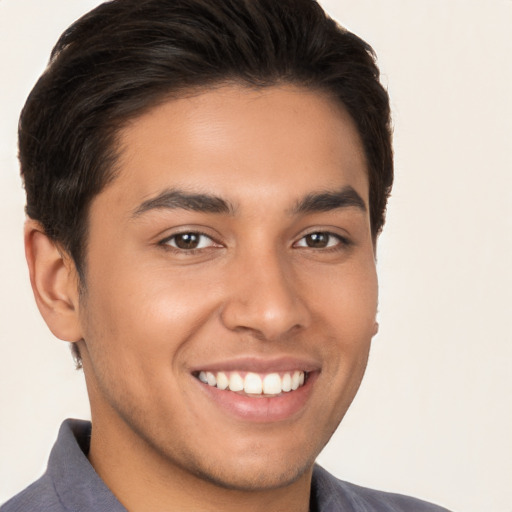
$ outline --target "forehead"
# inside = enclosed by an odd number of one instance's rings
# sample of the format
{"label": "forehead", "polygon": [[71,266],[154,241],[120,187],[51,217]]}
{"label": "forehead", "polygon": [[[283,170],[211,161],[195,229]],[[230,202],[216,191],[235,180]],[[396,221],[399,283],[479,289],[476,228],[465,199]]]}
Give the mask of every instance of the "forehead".
{"label": "forehead", "polygon": [[142,198],[146,199],[170,187],[209,193],[213,188],[217,194],[241,202],[246,198],[278,196],[286,191],[291,200],[294,191],[299,195],[315,190],[338,189],[348,184],[354,187],[367,203],[368,181],[363,147],[354,123],[342,105],[323,93],[292,86],[284,86],[255,89],[232,85],[165,102],[129,122],[121,131],[117,178],[112,184],[124,201],[131,200],[134,204]]}

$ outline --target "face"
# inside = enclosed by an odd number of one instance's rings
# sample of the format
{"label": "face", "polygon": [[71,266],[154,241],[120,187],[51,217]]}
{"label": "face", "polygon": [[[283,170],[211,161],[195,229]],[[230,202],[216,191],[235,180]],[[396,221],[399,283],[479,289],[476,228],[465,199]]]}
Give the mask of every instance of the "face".
{"label": "face", "polygon": [[227,86],[191,97],[167,102],[133,121],[122,130],[118,177],[92,201],[86,267],[86,290],[80,305],[81,347],[95,430],[112,444],[160,461],[164,466],[233,489],[257,489],[282,487],[310,471],[313,462],[340,422],[361,383],[375,326],[377,284],[368,207],[368,182],[362,146],[352,121],[344,110],[323,94],[286,86],[258,90]]}

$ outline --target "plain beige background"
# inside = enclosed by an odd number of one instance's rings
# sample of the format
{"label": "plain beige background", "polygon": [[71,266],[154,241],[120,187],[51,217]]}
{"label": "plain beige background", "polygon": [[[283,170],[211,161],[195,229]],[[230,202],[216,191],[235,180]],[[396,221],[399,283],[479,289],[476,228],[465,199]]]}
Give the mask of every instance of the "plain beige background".
{"label": "plain beige background", "polygon": [[[388,222],[379,244],[380,300],[380,333],[375,339],[367,374],[358,396],[337,433],[320,458],[320,462],[339,477],[368,486],[419,496],[460,512],[512,512],[512,272],[512,0],[323,0],[322,4],[341,23],[371,43],[378,54],[384,80],[391,94],[395,128],[396,183],[389,207]],[[22,248],[23,194],[16,166],[16,120],[25,97],[42,70],[58,34],[80,15],[100,2],[93,0],[0,0],[0,300],[0,503],[41,475],[62,418],[89,416],[82,373],[74,371],[67,345],[52,338],[39,316],[31,296]]]}

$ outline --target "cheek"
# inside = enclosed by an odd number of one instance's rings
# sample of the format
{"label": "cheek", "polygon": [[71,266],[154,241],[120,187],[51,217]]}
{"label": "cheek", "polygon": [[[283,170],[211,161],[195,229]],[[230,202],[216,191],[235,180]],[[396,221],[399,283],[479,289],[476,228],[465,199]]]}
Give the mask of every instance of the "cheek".
{"label": "cheek", "polygon": [[378,300],[378,284],[374,259],[369,257],[357,264],[334,270],[329,269],[309,280],[307,296],[311,306],[319,317],[323,317],[325,322],[332,327],[332,332],[329,333],[333,338],[356,342],[369,337],[374,333],[374,329]]}
{"label": "cheek", "polygon": [[375,327],[378,299],[378,286],[374,263],[352,275],[347,276],[342,284],[337,299],[337,306],[332,309],[333,318],[337,318],[335,327],[337,331],[338,351],[345,357],[345,361],[341,360],[340,365],[347,365],[352,367],[345,369],[347,375],[353,376],[354,384],[358,387],[365,370],[372,339],[375,332]]}
{"label": "cheek", "polygon": [[356,393],[364,373],[374,332],[378,298],[378,286],[375,265],[369,258],[365,265],[351,267],[350,271],[333,274],[325,287],[328,292],[316,295],[316,320],[324,326],[324,337],[320,348],[324,353],[324,360],[328,362],[324,370],[327,374],[327,379],[338,392],[325,397],[338,403],[333,408],[334,414],[346,409]]}
{"label": "cheek", "polygon": [[174,364],[178,364],[176,357],[182,346],[202,325],[214,307],[214,294],[204,290],[196,280],[173,275],[164,269],[148,269],[141,265],[129,265],[124,270],[122,265],[110,266],[110,272],[100,272],[95,275],[88,276],[91,292],[87,295],[82,317],[86,343],[99,358],[112,360],[115,356],[116,369],[128,364],[132,366],[142,366],[154,359],[166,359]]}

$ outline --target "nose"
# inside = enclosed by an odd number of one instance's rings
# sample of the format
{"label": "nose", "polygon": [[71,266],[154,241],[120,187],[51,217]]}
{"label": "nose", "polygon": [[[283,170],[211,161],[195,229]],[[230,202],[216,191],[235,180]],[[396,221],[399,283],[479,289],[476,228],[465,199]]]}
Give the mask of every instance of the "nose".
{"label": "nose", "polygon": [[222,322],[228,329],[240,332],[249,332],[258,338],[268,340],[278,339],[307,327],[310,322],[310,313],[306,303],[301,294],[302,290],[290,264],[286,259],[278,254],[268,252],[264,254],[254,254],[250,257],[240,257],[238,262],[231,269],[227,285],[227,298],[222,307],[221,316]]}

